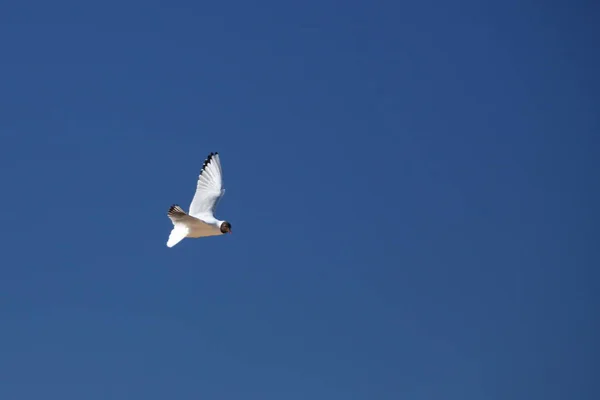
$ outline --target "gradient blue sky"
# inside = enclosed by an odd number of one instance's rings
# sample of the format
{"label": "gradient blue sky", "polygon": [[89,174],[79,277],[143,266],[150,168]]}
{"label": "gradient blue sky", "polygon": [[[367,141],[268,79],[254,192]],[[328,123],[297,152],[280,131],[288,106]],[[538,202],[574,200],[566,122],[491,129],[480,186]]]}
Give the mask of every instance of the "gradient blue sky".
{"label": "gradient blue sky", "polygon": [[[0,208],[0,398],[4,400],[197,399],[317,400],[346,399],[475,400],[598,399],[598,382],[591,380],[597,330],[592,324],[598,278],[597,238],[599,113],[598,5],[592,2],[366,1],[83,2],[5,1],[0,8]],[[165,245],[171,226],[165,212],[173,202],[189,207],[202,161],[211,150],[221,152],[227,190],[216,215],[232,222],[233,236],[184,241],[170,250]]]}

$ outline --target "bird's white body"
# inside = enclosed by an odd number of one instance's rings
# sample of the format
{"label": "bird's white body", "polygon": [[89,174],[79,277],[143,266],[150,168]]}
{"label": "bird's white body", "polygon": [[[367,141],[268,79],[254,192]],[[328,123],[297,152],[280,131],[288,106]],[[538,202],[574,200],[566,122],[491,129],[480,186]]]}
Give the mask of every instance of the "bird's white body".
{"label": "bird's white body", "polygon": [[224,222],[215,218],[210,219],[208,218],[203,219],[191,217],[188,223],[189,232],[187,236],[191,238],[196,238],[208,236],[214,236],[223,234],[220,229],[221,224]]}
{"label": "bird's white body", "polygon": [[169,210],[168,215],[173,224],[173,228],[169,236],[167,243],[167,247],[172,247],[185,238],[196,238],[222,235],[230,231],[230,225],[228,222],[215,218],[214,214],[217,204],[224,194],[225,191],[222,184],[222,171],[218,153],[211,153],[205,161],[201,172],[198,179],[196,191],[193,199],[190,205],[189,214],[184,211],[177,205],[173,205]]}

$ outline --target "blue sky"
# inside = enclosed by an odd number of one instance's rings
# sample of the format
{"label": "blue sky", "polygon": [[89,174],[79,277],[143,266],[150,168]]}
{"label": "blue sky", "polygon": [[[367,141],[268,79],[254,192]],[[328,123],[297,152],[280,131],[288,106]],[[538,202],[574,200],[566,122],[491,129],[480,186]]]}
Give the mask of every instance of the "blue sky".
{"label": "blue sky", "polygon": [[[598,99],[597,7],[590,2],[455,2],[261,1],[197,2],[116,1],[92,2],[6,2],[0,10],[0,177],[2,181],[0,243],[0,398],[13,400],[182,399],[449,399],[597,399],[598,383],[592,381],[596,330],[591,321],[597,306],[598,256],[591,239],[597,237]],[[169,250],[165,245],[171,226],[165,212],[173,202],[189,207],[202,161],[211,150],[221,152],[226,192],[216,215],[233,223],[232,236],[184,241]]]}

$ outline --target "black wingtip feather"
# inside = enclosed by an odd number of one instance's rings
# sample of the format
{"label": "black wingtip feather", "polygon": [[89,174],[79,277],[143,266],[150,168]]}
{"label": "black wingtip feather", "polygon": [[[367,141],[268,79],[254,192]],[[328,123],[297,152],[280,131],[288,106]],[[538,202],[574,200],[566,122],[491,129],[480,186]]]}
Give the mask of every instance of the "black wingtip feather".
{"label": "black wingtip feather", "polygon": [[185,213],[178,204],[174,204],[170,206],[168,213],[168,215],[181,214],[185,214]]}
{"label": "black wingtip feather", "polygon": [[211,152],[204,161],[202,169],[203,171],[210,162],[214,156],[220,154],[217,152]]}

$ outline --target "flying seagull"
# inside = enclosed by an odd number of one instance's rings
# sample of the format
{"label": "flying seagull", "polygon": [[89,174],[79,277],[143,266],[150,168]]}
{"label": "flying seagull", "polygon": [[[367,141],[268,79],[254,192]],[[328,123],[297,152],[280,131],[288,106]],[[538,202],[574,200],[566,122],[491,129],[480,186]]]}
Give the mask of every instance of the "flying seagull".
{"label": "flying seagull", "polygon": [[175,204],[169,208],[168,215],[174,226],[170,234],[166,245],[171,248],[185,238],[196,238],[222,235],[227,233],[231,233],[231,225],[229,222],[215,218],[214,213],[217,205],[219,201],[225,193],[222,182],[222,170],[218,153],[211,152],[205,160],[197,182],[197,188],[189,209],[189,215],[179,205]]}

